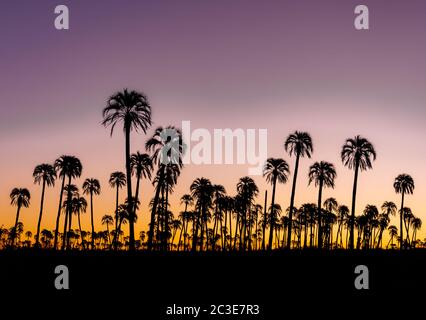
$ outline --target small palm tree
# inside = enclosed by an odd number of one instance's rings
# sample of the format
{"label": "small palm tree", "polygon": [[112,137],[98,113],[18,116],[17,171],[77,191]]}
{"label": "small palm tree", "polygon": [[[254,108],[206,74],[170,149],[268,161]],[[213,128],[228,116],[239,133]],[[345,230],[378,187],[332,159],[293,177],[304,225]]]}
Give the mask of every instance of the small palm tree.
{"label": "small palm tree", "polygon": [[[137,180],[136,185],[135,195],[136,203],[139,199],[139,195],[140,181],[142,178],[151,179],[153,168],[153,163],[151,157],[147,154],[142,154],[138,152],[131,155],[131,162],[132,174],[135,174]],[[136,208],[132,208],[135,215],[136,215]]]}
{"label": "small palm tree", "polygon": [[404,209],[404,198],[405,194],[413,194],[414,188],[415,188],[413,179],[410,175],[406,174],[399,174],[395,179],[393,186],[397,194],[401,193],[401,199],[400,222],[400,249],[402,249],[404,240],[403,235],[403,228],[404,212],[403,207]]}
{"label": "small palm tree", "polygon": [[[80,217],[81,213],[85,213],[87,208],[87,202],[85,198],[77,195],[77,196],[72,199],[72,212],[76,215],[77,215],[78,220],[79,230],[81,238],[81,244],[83,249],[85,249],[83,232],[81,226],[81,219]],[[92,235],[94,234],[92,231]]]}
{"label": "small palm tree", "polygon": [[39,243],[40,229],[43,211],[44,203],[45,190],[46,186],[54,186],[56,177],[56,173],[55,169],[52,165],[48,164],[42,164],[35,167],[33,174],[34,182],[36,184],[42,184],[42,192],[41,197],[40,210],[37,227],[37,232],[35,238],[36,242],[34,247],[39,247]]}
{"label": "small palm tree", "polygon": [[315,163],[310,167],[308,177],[309,175],[309,184],[314,182],[315,186],[318,186],[318,203],[317,207],[318,211],[318,248],[322,248],[323,239],[322,234],[322,214],[321,210],[322,200],[322,191],[323,187],[329,187],[334,188],[334,181],[336,177],[336,171],[334,165],[331,163],[322,161]]}
{"label": "small palm tree", "polygon": [[62,249],[64,249],[67,242],[67,225],[68,217],[71,217],[71,202],[72,198],[71,194],[72,190],[71,185],[72,179],[80,177],[82,172],[82,165],[79,159],[74,156],[63,155],[55,161],[54,167],[56,171],[62,179],[62,183],[58,213],[56,221],[54,248],[56,249],[58,237],[58,233],[60,214],[62,207],[62,197],[64,192],[65,184],[65,179],[68,178],[68,182],[67,201],[69,201],[67,206],[68,210],[67,210],[65,215],[64,230],[62,241]]}
{"label": "small palm tree", "polygon": [[119,190],[125,186],[126,184],[126,176],[123,172],[116,171],[111,174],[109,179],[109,183],[111,187],[116,189],[116,198],[115,219],[115,228],[117,231],[119,219],[118,215],[119,203]]}
{"label": "small palm tree", "polygon": [[[266,179],[268,183],[272,184],[272,190],[271,211],[271,215],[275,217],[275,213],[273,211],[275,208],[275,201],[276,183],[278,182],[283,184],[287,182],[289,171],[290,173],[289,167],[286,161],[282,159],[269,158],[266,162],[263,171],[263,175]],[[270,229],[268,249],[271,250],[273,241],[274,219],[270,218]]]}
{"label": "small palm tree", "polygon": [[104,215],[102,218],[101,223],[102,221],[102,225],[106,225],[107,229],[108,241],[109,244],[111,244],[110,238],[109,225],[112,225],[114,221],[113,217],[110,215]]}
{"label": "small palm tree", "polygon": [[[127,198],[132,199],[131,172],[131,164],[130,137],[132,129],[136,131],[142,130],[145,134],[151,123],[151,107],[146,96],[142,93],[135,91],[129,91],[125,89],[122,91],[114,94],[107,100],[107,105],[103,110],[103,119],[102,124],[106,127],[111,126],[111,136],[115,127],[118,123],[122,123],[125,136],[125,157],[127,184]],[[134,224],[134,220],[130,216],[129,225],[129,250],[135,250]],[[129,207],[127,212],[131,213],[133,208]],[[131,200],[127,205],[131,206]]]}
{"label": "small palm tree", "polygon": [[[290,203],[289,220],[292,221],[293,217],[294,203],[298,170],[300,157],[306,157],[310,158],[313,151],[313,146],[312,139],[309,133],[305,132],[296,131],[289,135],[284,143],[284,147],[287,153],[288,152],[290,156],[295,155],[296,159],[295,161],[295,165]],[[289,223],[288,227],[287,240],[287,248],[290,248],[291,242],[292,223]]]}
{"label": "small palm tree", "polygon": [[19,219],[20,211],[22,207],[28,208],[30,204],[30,198],[31,198],[29,190],[25,188],[15,188],[10,192],[11,205],[16,206],[17,208],[16,218],[14,228],[12,229],[11,240],[11,245],[13,248],[15,241],[15,239],[17,234]]}
{"label": "small palm tree", "polygon": [[[100,183],[97,179],[91,178],[85,180],[82,187],[83,189],[83,193],[87,195],[90,195],[90,201],[91,221],[92,235],[96,232],[94,231],[93,200],[93,195],[99,195],[101,191]],[[92,236],[91,241],[91,245],[92,251],[94,248],[94,239]]]}
{"label": "small palm tree", "polygon": [[357,185],[359,170],[364,171],[372,168],[372,161],[376,159],[376,152],[373,145],[366,139],[358,135],[353,138],[348,138],[342,148],[341,155],[342,163],[350,169],[355,171],[354,178],[352,197],[352,204],[350,222],[349,221],[350,229],[349,248],[352,249],[354,248],[354,232],[355,210],[356,199]]}

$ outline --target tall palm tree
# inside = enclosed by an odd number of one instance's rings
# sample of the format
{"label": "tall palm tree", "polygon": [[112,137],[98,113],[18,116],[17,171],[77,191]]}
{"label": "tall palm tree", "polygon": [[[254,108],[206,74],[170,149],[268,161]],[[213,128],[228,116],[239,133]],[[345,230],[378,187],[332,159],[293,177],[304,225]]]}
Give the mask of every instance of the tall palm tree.
{"label": "tall palm tree", "polygon": [[112,225],[114,221],[113,217],[110,215],[104,215],[102,218],[101,223],[102,221],[102,225],[106,225],[107,229],[108,241],[110,245],[111,243],[110,238],[109,225]]}
{"label": "tall palm tree", "polygon": [[287,240],[287,248],[290,248],[291,242],[292,223],[291,223],[293,215],[295,194],[296,192],[296,186],[299,163],[300,157],[306,157],[310,158],[313,151],[313,145],[311,137],[309,133],[305,132],[296,131],[289,135],[284,143],[284,147],[287,153],[288,152],[290,156],[295,155],[296,159],[294,172],[290,204],[289,218],[290,222],[288,227]]}
{"label": "tall palm tree", "polygon": [[[146,96],[142,93],[135,91],[129,91],[125,88],[122,92],[117,92],[110,97],[107,102],[107,106],[103,110],[103,119],[102,124],[106,127],[111,126],[111,136],[115,127],[118,123],[122,123],[125,136],[125,156],[127,185],[127,198],[132,199],[131,172],[131,164],[130,137],[132,129],[136,131],[142,130],[145,134],[151,123],[151,107]],[[135,250],[134,225],[134,218],[132,212],[133,208],[129,207],[128,210],[130,216],[129,223],[129,250]],[[128,205],[131,205],[132,201],[129,201]]]}
{"label": "tall palm tree", "polygon": [[415,187],[413,178],[410,175],[406,174],[399,174],[395,179],[393,186],[397,194],[401,193],[401,199],[400,222],[400,249],[402,249],[404,240],[403,235],[403,228],[404,212],[403,207],[404,209],[404,200],[405,194],[413,194],[414,189]]}
{"label": "tall palm tree", "polygon": [[355,210],[358,177],[359,171],[364,171],[372,168],[372,163],[376,158],[376,152],[373,145],[368,140],[364,138],[358,135],[353,138],[348,138],[342,148],[341,155],[342,162],[346,166],[351,170],[355,170],[354,179],[352,197],[352,202],[350,222],[350,229],[349,248],[352,249],[354,248],[354,232]]}
{"label": "tall palm tree", "polygon": [[[135,195],[136,203],[139,199],[139,195],[140,181],[143,178],[151,179],[153,169],[153,165],[151,157],[147,154],[141,154],[140,152],[136,152],[136,153],[131,155],[131,164],[132,174],[135,174],[137,180],[136,185]],[[132,208],[135,215],[136,213],[136,208]]]}
{"label": "tall palm tree", "polygon": [[[156,182],[157,186],[161,186],[165,184],[165,180],[167,180],[167,167],[172,165],[176,168],[170,171],[177,173],[179,169],[183,167],[182,157],[186,149],[186,146],[183,141],[181,130],[172,126],[164,127],[158,127],[151,138],[146,142],[145,146],[147,151],[152,152],[152,157],[153,163],[156,163],[158,167],[157,172],[157,178]],[[155,218],[162,188],[158,187],[156,190],[152,204],[151,211],[151,216],[148,237],[148,250],[152,250],[153,242]]]}
{"label": "tall palm tree", "polygon": [[248,215],[254,202],[255,197],[257,197],[259,191],[257,186],[252,178],[246,176],[241,178],[237,184],[237,188],[238,196],[240,196],[241,201],[240,203],[241,207],[242,219],[242,226],[240,236],[240,249],[245,250],[246,248],[247,237],[247,233],[249,230],[249,220]]}
{"label": "tall palm tree", "polygon": [[318,248],[322,248],[323,241],[322,230],[322,214],[321,210],[322,200],[322,191],[323,187],[329,187],[334,188],[334,181],[336,177],[336,171],[334,165],[331,163],[323,161],[317,162],[310,166],[308,177],[309,175],[309,180],[308,184],[314,182],[315,186],[318,186],[318,202],[317,206],[318,212]]}
{"label": "tall palm tree", "polygon": [[[68,192],[67,197],[68,201],[71,201],[71,183],[73,178],[77,178],[81,176],[82,170],[82,165],[79,159],[74,156],[63,155],[56,160],[54,164],[54,167],[60,178],[62,178],[62,184],[60,194],[60,199],[57,217],[56,222],[55,234],[54,247],[56,250],[57,246],[60,214],[62,207],[62,199],[64,191],[65,185],[65,179],[68,178]],[[64,250],[67,237],[66,231],[67,225],[67,218],[72,214],[68,210],[65,215],[63,242],[62,247]],[[71,211],[71,204],[69,203],[67,207]]]}
{"label": "tall palm tree", "polygon": [[39,243],[40,229],[43,211],[44,203],[45,190],[46,186],[54,186],[56,177],[56,172],[53,166],[49,164],[42,164],[37,166],[36,166],[33,172],[34,184],[42,184],[42,190],[40,206],[40,210],[37,227],[37,231],[35,239],[36,240],[35,247],[39,247]]}
{"label": "tall palm tree", "polygon": [[27,208],[28,208],[30,204],[30,200],[31,196],[29,190],[25,188],[15,188],[10,192],[11,205],[16,206],[17,208],[16,218],[14,228],[12,229],[11,240],[11,246],[14,246],[15,240],[17,234],[19,219],[20,211],[22,207]]}
{"label": "tall palm tree", "polygon": [[93,195],[99,195],[101,191],[101,188],[100,183],[97,179],[91,178],[89,178],[84,181],[82,188],[83,188],[83,194],[90,195],[90,201],[91,221],[92,234],[91,241],[91,245],[92,251],[94,248],[94,239],[93,235],[95,234],[93,210]]}
{"label": "tall palm tree", "polygon": [[[272,184],[272,191],[271,210],[271,214],[274,215],[273,211],[275,208],[275,199],[276,185],[277,181],[283,184],[287,182],[288,178],[289,170],[289,166],[285,160],[273,158],[268,158],[265,164],[263,171],[263,175],[266,179],[268,183]],[[274,219],[270,219],[270,229],[268,249],[271,250],[273,241]]]}
{"label": "tall palm tree", "polygon": [[193,200],[192,196],[188,194],[184,194],[180,199],[181,203],[185,205],[182,222],[182,232],[180,233],[177,250],[179,251],[182,233],[183,233],[184,239],[184,250],[186,249],[186,245],[187,231],[189,221],[188,220],[188,206],[193,205],[194,200]]}
{"label": "tall palm tree", "polygon": [[200,250],[204,249],[203,248],[203,233],[208,234],[207,225],[207,212],[211,209],[213,200],[213,196],[214,190],[210,180],[202,177],[194,180],[190,187],[191,193],[192,198],[195,200],[196,204],[195,206],[198,213],[197,218],[195,225],[195,229],[193,232],[193,239],[192,250],[195,251],[197,244],[199,235],[198,234],[199,227],[201,227],[201,235]]}
{"label": "tall palm tree", "polygon": [[119,202],[119,190],[125,186],[126,184],[126,175],[121,172],[117,171],[110,174],[109,183],[111,187],[116,189],[116,198],[115,219],[115,230],[117,230],[118,226],[119,218],[118,214]]}

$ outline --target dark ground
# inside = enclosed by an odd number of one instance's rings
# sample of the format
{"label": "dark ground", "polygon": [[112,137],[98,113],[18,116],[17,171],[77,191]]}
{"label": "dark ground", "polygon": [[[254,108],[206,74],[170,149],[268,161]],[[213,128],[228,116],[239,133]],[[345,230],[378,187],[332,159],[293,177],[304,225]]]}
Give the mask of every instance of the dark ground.
{"label": "dark ground", "polygon": [[[34,302],[40,306],[87,314],[93,312],[101,318],[101,314],[110,319],[115,311],[125,317],[129,311],[139,319],[194,319],[180,316],[166,317],[166,308],[173,305],[190,306],[197,305],[209,310],[211,304],[260,304],[261,315],[248,317],[248,319],[285,319],[289,311],[303,318],[314,315],[330,315],[336,312],[336,306],[345,307],[350,314],[371,314],[370,307],[382,309],[381,300],[391,307],[398,305],[399,298],[403,297],[404,301],[426,296],[426,251],[422,250],[400,252],[396,251],[335,251],[331,252],[305,251],[233,254],[207,253],[200,254],[166,253],[60,252],[20,250],[0,252],[0,280],[3,309],[18,305],[24,310],[27,302]],[[53,272],[57,265],[66,265],[69,270],[69,290],[57,290],[53,284],[57,275]],[[356,265],[366,265],[369,269],[369,290],[357,290],[353,282],[357,276],[354,272]],[[247,319],[241,316],[204,315],[201,319]]]}

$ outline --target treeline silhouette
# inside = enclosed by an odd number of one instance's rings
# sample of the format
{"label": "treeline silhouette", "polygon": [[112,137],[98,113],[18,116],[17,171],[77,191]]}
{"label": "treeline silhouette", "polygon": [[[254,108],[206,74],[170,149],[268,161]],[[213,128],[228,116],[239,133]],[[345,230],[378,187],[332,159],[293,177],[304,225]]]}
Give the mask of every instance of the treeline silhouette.
{"label": "treeline silhouette", "polygon": [[[24,232],[24,226],[19,220],[21,210],[30,206],[31,195],[27,188],[14,188],[10,194],[11,204],[17,208],[15,223],[10,229],[0,227],[0,247],[14,249],[27,247],[61,250],[121,250],[192,251],[239,251],[318,248],[323,249],[345,249],[414,248],[426,246],[416,235],[423,222],[404,205],[405,196],[414,193],[414,181],[408,174],[400,174],[395,179],[393,187],[401,197],[399,209],[395,203],[386,200],[379,208],[369,204],[356,216],[356,198],[359,173],[371,168],[376,155],[373,144],[359,135],[346,140],[341,151],[341,162],[354,172],[351,207],[338,203],[335,198],[322,199],[323,188],[333,188],[337,177],[334,164],[324,161],[316,162],[311,165],[307,174],[310,183],[318,188],[316,203],[306,203],[298,207],[294,206],[300,162],[304,158],[310,158],[314,150],[310,133],[296,131],[288,136],[284,143],[284,149],[294,160],[290,206],[284,211],[275,201],[277,184],[287,183],[290,177],[290,165],[282,158],[269,158],[264,165],[263,176],[270,185],[270,190],[265,190],[262,204],[256,202],[259,197],[259,189],[251,177],[241,177],[236,186],[236,196],[230,196],[222,185],[212,183],[209,179],[201,177],[194,180],[188,193],[181,196],[181,205],[185,209],[176,216],[170,209],[169,196],[176,187],[183,165],[182,158],[186,149],[179,129],[172,126],[158,127],[145,144],[146,153],[137,152],[132,154],[130,148],[131,132],[146,132],[151,125],[151,107],[145,94],[125,89],[109,97],[103,112],[103,125],[110,128],[111,136],[117,125],[122,127],[125,137],[125,172],[116,171],[110,174],[109,186],[115,190],[115,211],[113,215],[104,215],[100,222],[106,230],[96,231],[94,217],[94,202],[102,190],[98,179],[86,178],[80,189],[73,182],[82,175],[83,167],[81,162],[76,156],[62,155],[52,164],[41,164],[36,166],[33,173],[33,181],[41,187],[40,208],[36,233],[29,231]],[[140,194],[140,183],[142,179],[151,180],[154,187],[154,194],[149,203],[150,217],[147,231],[142,231],[136,240],[134,226],[137,221],[140,200],[144,195]],[[41,229],[45,196],[49,188],[54,187],[58,181],[60,185],[55,230]],[[81,229],[81,214],[90,211],[91,231]],[[399,214],[399,227],[390,224],[391,217]],[[120,203],[120,193],[124,188],[127,196],[124,203]],[[123,225],[128,225],[129,233],[125,237]],[[389,241],[383,242],[384,233],[389,233]],[[77,219],[77,228],[73,228],[73,216]],[[176,133],[172,136],[164,135],[164,131]],[[136,182],[136,187],[132,187],[132,177]]]}

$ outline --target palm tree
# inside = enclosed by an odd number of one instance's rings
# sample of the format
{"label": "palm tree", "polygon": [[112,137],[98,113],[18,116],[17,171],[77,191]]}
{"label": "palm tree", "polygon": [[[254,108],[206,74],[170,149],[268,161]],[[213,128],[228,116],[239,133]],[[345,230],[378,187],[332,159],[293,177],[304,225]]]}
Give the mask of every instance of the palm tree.
{"label": "palm tree", "polygon": [[210,180],[202,177],[194,180],[190,187],[192,197],[196,203],[195,207],[198,213],[197,218],[198,221],[195,222],[195,229],[193,232],[193,239],[192,250],[195,251],[197,246],[198,238],[198,230],[201,226],[201,233],[200,252],[203,248],[203,238],[204,230],[207,236],[207,212],[211,209],[212,205],[213,191],[214,193],[213,187]]}
{"label": "palm tree", "polygon": [[110,215],[104,215],[102,218],[101,223],[102,221],[102,225],[106,225],[107,229],[108,241],[110,245],[111,243],[110,238],[109,225],[112,225],[114,221],[113,217]]}
{"label": "palm tree", "polygon": [[[263,171],[263,176],[266,177],[267,182],[272,184],[272,189],[271,214],[274,216],[273,210],[275,209],[275,197],[276,185],[277,181],[280,183],[286,183],[288,179],[289,167],[286,161],[282,159],[270,158],[266,161]],[[271,250],[273,241],[274,219],[270,219],[270,229],[268,249]]]}
{"label": "palm tree", "polygon": [[119,198],[119,190],[125,186],[126,184],[126,176],[123,172],[116,171],[111,174],[109,179],[109,183],[111,187],[116,189],[116,198],[115,219],[115,230],[117,230],[118,226],[119,216],[118,218]]}
{"label": "palm tree", "polygon": [[329,187],[334,188],[334,181],[336,177],[336,171],[334,165],[331,163],[322,161],[320,162],[316,162],[310,167],[308,177],[309,175],[309,180],[308,184],[314,182],[315,186],[318,186],[318,202],[317,206],[318,214],[318,248],[322,248],[323,239],[322,234],[322,213],[321,209],[322,201],[322,191],[323,187]]}
{"label": "palm tree", "polygon": [[392,249],[393,247],[393,240],[397,237],[398,233],[398,230],[396,226],[392,225],[388,227],[390,238],[390,239],[386,247],[386,248],[391,244]]}
{"label": "palm tree", "polygon": [[41,199],[40,210],[37,227],[37,231],[35,239],[36,240],[35,247],[39,247],[39,241],[40,229],[43,211],[44,202],[45,190],[46,185],[50,187],[50,186],[54,186],[56,177],[56,172],[53,166],[49,164],[43,164],[36,166],[33,172],[34,184],[42,184],[42,190]]}
{"label": "palm tree", "polygon": [[352,249],[354,248],[354,229],[355,211],[356,197],[358,176],[359,170],[364,171],[372,168],[372,160],[376,160],[376,152],[373,145],[366,139],[358,135],[353,138],[348,138],[342,148],[341,155],[342,162],[346,166],[351,170],[355,170],[354,179],[352,197],[352,202],[350,222],[350,229],[349,248]]}
{"label": "palm tree", "polygon": [[[77,178],[81,176],[82,170],[82,165],[79,159],[74,156],[63,155],[56,160],[54,166],[56,171],[62,179],[62,184],[60,194],[60,200],[56,222],[55,234],[54,247],[56,250],[57,245],[59,225],[60,214],[62,207],[62,199],[64,191],[65,185],[65,179],[68,178],[68,192],[67,197],[68,201],[71,201],[71,182],[73,178]],[[67,217],[71,215],[70,211],[67,211],[65,215],[63,242],[62,247],[64,250],[67,237],[66,231],[67,227]],[[71,211],[71,205],[69,203],[67,207]]]}
{"label": "palm tree", "polygon": [[[289,220],[292,221],[294,206],[294,201],[296,189],[297,176],[299,164],[299,159],[306,156],[310,158],[313,151],[313,145],[311,137],[308,132],[302,132],[296,131],[289,135],[284,143],[284,147],[287,153],[288,152],[290,156],[295,155],[296,157],[292,188],[291,198],[290,203]],[[287,248],[290,248],[291,242],[291,237],[292,223],[289,223],[287,237]]]}
{"label": "palm tree", "polygon": [[413,231],[411,243],[413,244],[413,248],[414,246],[415,248],[417,239],[416,240],[417,231],[420,230],[420,229],[422,225],[422,220],[420,218],[414,217],[412,221],[411,222],[412,228],[413,226]]}
{"label": "palm tree", "polygon": [[[91,218],[92,236],[95,232],[94,229],[93,204],[93,195],[99,195],[101,191],[101,189],[100,184],[98,180],[93,178],[89,178],[84,181],[82,188],[83,188],[83,194],[90,195],[90,202]],[[91,238],[91,245],[92,251],[94,248],[94,240],[93,235]]]}
{"label": "palm tree", "polygon": [[30,204],[30,198],[31,198],[29,190],[25,188],[15,188],[10,192],[11,205],[16,206],[17,208],[16,218],[14,228],[12,229],[11,240],[11,246],[13,247],[17,233],[19,220],[20,211],[22,207],[28,208]]}
{"label": "palm tree", "polygon": [[[80,232],[82,248],[85,249],[84,241],[83,236],[83,232],[81,226],[81,221],[80,217],[81,213],[82,213],[86,212],[87,206],[87,202],[85,198],[83,197],[78,196],[78,193],[72,200],[72,212],[77,215],[78,220],[79,232]],[[94,233],[92,230],[92,241]]]}
{"label": "palm tree", "polygon": [[338,247],[339,243],[339,236],[340,238],[340,248],[343,248],[343,232],[344,222],[346,221],[349,214],[349,208],[345,205],[340,205],[338,208],[337,213],[338,211],[338,229],[336,237],[336,247]]}
{"label": "palm tree", "polygon": [[[125,89],[123,91],[117,92],[110,97],[107,102],[107,106],[103,110],[103,119],[102,124],[106,127],[111,126],[111,136],[115,127],[118,123],[122,123],[125,136],[125,156],[127,185],[127,198],[132,199],[131,174],[131,162],[130,139],[130,135],[132,130],[138,131],[141,130],[145,133],[151,124],[151,107],[146,96],[142,93]],[[135,247],[134,228],[134,220],[132,210],[134,208],[128,207],[129,216],[129,249],[133,251]],[[128,205],[131,205],[131,201],[129,201]]]}
{"label": "palm tree", "polygon": [[254,198],[257,197],[259,191],[257,186],[252,178],[246,176],[241,178],[237,184],[237,191],[241,201],[240,205],[242,217],[242,226],[240,234],[240,249],[245,250],[246,248],[247,237],[247,233],[249,230],[248,224],[249,225],[248,213],[249,213],[254,201]]}
{"label": "palm tree", "polygon": [[193,205],[194,200],[193,200],[192,196],[188,194],[185,194],[180,198],[181,204],[185,204],[185,208],[183,213],[182,226],[182,232],[180,233],[177,250],[179,251],[181,240],[182,233],[183,233],[184,239],[184,250],[185,252],[186,246],[187,230],[189,221],[188,216],[188,206]]}
{"label": "palm tree", "polygon": [[[186,145],[184,144],[181,131],[173,126],[167,126],[166,128],[158,127],[151,138],[145,143],[146,150],[152,152],[152,161],[157,164],[158,167],[156,181],[157,186],[162,186],[169,183],[167,181],[167,167],[174,166],[171,171],[172,171],[179,176],[179,169],[183,167],[182,157],[186,149]],[[157,187],[153,200],[151,210],[151,216],[148,237],[148,250],[152,250],[153,242],[155,218],[160,197],[161,187]]]}
{"label": "palm tree", "polygon": [[[131,164],[132,174],[135,174],[137,179],[136,186],[135,195],[136,203],[139,199],[139,195],[140,181],[142,177],[150,180],[153,169],[153,165],[151,157],[147,154],[142,154],[138,152],[131,155]],[[135,215],[136,213],[136,208],[132,208]]]}
{"label": "palm tree", "polygon": [[400,193],[401,195],[401,199],[400,222],[400,249],[402,249],[404,240],[403,235],[403,228],[404,212],[403,207],[404,209],[404,198],[405,194],[413,194],[414,188],[415,188],[413,179],[410,175],[406,174],[399,174],[395,179],[393,186],[397,194]]}

